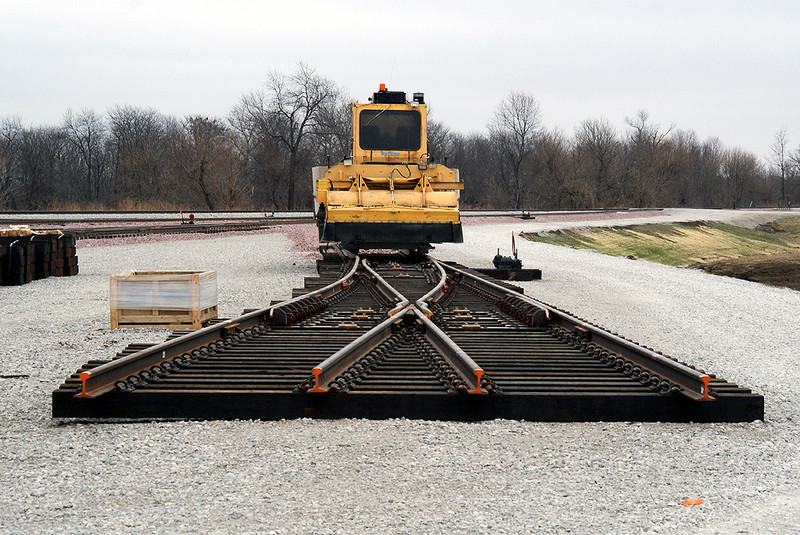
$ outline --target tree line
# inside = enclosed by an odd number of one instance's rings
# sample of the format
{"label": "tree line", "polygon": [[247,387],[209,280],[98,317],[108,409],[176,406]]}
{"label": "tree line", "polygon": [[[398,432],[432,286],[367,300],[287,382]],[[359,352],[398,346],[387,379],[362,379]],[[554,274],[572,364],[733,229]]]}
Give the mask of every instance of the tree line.
{"label": "tree line", "polygon": [[[0,120],[0,209],[23,210],[62,209],[162,209],[207,210],[253,209],[280,210],[309,209],[311,205],[311,166],[341,161],[350,151],[352,99],[340,87],[308,66],[301,63],[292,74],[272,72],[261,90],[244,93],[226,117],[189,116],[182,118],[167,116],[150,107],[114,106],[103,115],[91,109],[68,110],[58,126],[25,127],[17,116]],[[571,135],[543,127],[541,109],[532,94],[513,91],[498,104],[485,132],[465,134],[453,131],[444,122],[429,120],[429,151],[440,162],[459,169],[466,186],[461,199],[464,208],[561,209],[672,206],[701,207],[772,206],[800,202],[800,147],[792,151],[786,129],[777,132],[766,161],[749,151],[726,147],[717,139],[699,140],[694,132],[654,123],[645,110],[628,119],[622,132],[605,119],[586,119]]]}

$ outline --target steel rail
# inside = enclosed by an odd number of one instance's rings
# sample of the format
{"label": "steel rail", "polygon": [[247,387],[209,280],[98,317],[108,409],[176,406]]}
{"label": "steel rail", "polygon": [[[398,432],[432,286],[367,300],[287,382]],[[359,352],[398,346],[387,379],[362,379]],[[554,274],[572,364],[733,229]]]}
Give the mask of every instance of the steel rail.
{"label": "steel rail", "polygon": [[80,393],[74,396],[80,398],[94,398],[114,389],[117,382],[162,364],[204,346],[218,342],[260,324],[271,323],[275,311],[283,307],[288,307],[313,298],[324,299],[333,295],[346,288],[358,269],[360,261],[359,257],[350,255],[354,266],[340,279],[322,288],[283,302],[245,314],[239,317],[215,324],[112,361],[79,374],[82,384]]}
{"label": "steel rail", "polygon": [[168,225],[131,226],[111,227],[75,228],[63,229],[67,233],[73,234],[79,239],[101,239],[123,235],[128,236],[158,234],[203,233],[207,234],[214,233],[231,232],[253,230],[262,230],[277,222],[257,221],[250,222],[203,223]]}
{"label": "steel rail", "polygon": [[312,369],[315,382],[314,387],[307,391],[311,393],[324,393],[330,391],[330,385],[345,371],[391,336],[396,325],[401,324],[407,315],[414,314],[424,329],[424,335],[467,386],[469,394],[488,394],[481,387],[481,379],[484,374],[483,369],[479,366],[420,310],[412,303],[405,308],[351,342]]}
{"label": "steel rail", "polygon": [[488,394],[481,387],[481,379],[485,371],[473,361],[471,357],[454,342],[417,307],[410,307],[425,327],[425,335],[428,339],[456,372],[460,375],[465,384],[469,386],[469,394]]}
{"label": "steel rail", "polygon": [[281,315],[283,311],[289,311],[295,306],[316,298],[320,300],[327,298],[349,286],[350,282],[354,277],[361,263],[361,258],[345,250],[341,253],[353,263],[352,267],[346,275],[340,279],[326,286],[312,292],[307,293],[269,307],[265,310],[270,310],[270,319],[275,319],[276,315]]}
{"label": "steel rail", "polygon": [[316,385],[307,392],[320,393],[328,392],[331,384],[343,372],[391,336],[394,326],[398,324],[410,313],[415,314],[423,327],[425,336],[460,377],[471,394],[487,394],[481,387],[481,381],[484,371],[466,353],[429,319],[430,311],[424,301],[442,290],[446,280],[446,271],[434,260],[442,276],[440,282],[429,292],[414,304],[388,283],[365,261],[362,267],[374,278],[385,294],[391,295],[399,303],[388,312],[389,318],[359,337],[312,369]]}
{"label": "steel rail", "polygon": [[394,300],[396,306],[386,313],[390,316],[393,316],[397,314],[402,310],[406,308],[410,301],[392,286],[379,274],[372,268],[366,260],[362,262],[364,270],[366,271],[377,281],[379,288],[386,297],[390,300]]}
{"label": "steel rail", "polygon": [[435,295],[438,300],[446,283],[446,273],[442,266],[429,256],[428,259],[439,269],[440,279],[434,288],[417,300],[414,305],[409,305],[407,309],[413,311],[418,317],[424,328],[424,334],[429,341],[438,351],[469,388],[468,392],[472,394],[487,394],[485,390],[481,389],[481,379],[484,374],[484,370],[474,362],[468,354],[464,351],[437,326],[430,319],[432,313],[428,307],[428,302],[432,302]]}
{"label": "steel rail", "polygon": [[446,273],[440,263],[430,257],[427,258],[436,266],[440,274],[440,281],[435,285],[433,289],[418,299],[415,304],[416,304],[417,308],[423,312],[427,318],[431,317],[432,313],[428,307],[428,303],[435,302],[442,296],[446,283]]}
{"label": "steel rail", "polygon": [[361,267],[376,281],[378,288],[388,299],[394,301],[395,307],[388,311],[388,318],[342,348],[311,370],[315,380],[315,385],[309,392],[319,393],[328,391],[331,384],[337,377],[341,373],[389,337],[395,324],[400,321],[408,312],[407,307],[410,301],[393,287],[364,260]]}
{"label": "steel rail", "polygon": [[663,355],[654,352],[614,334],[608,332],[569,314],[562,312],[528,296],[514,292],[454,266],[444,264],[445,269],[459,274],[498,296],[513,296],[545,311],[549,322],[563,328],[577,333],[591,342],[628,360],[634,364],[679,386],[682,394],[696,401],[712,401],[716,399],[709,394],[708,384],[712,381],[709,376]]}
{"label": "steel rail", "polygon": [[[0,222],[19,222],[23,224],[35,224],[48,223],[57,224],[80,223],[148,222],[173,222],[180,221],[181,211],[174,210],[164,211],[134,211],[126,212],[112,211],[72,210],[58,211],[14,211],[0,210]],[[184,217],[193,212],[196,222],[231,220],[244,221],[280,221],[293,220],[299,222],[312,222],[314,218],[312,211],[272,211],[268,214],[264,211],[240,210],[201,211],[183,210]]]}
{"label": "steel rail", "polygon": [[407,308],[389,317],[339,350],[312,369],[315,382],[315,386],[307,391],[313,393],[321,393],[328,392],[331,384],[340,374],[391,336],[394,325],[400,323],[409,311]]}

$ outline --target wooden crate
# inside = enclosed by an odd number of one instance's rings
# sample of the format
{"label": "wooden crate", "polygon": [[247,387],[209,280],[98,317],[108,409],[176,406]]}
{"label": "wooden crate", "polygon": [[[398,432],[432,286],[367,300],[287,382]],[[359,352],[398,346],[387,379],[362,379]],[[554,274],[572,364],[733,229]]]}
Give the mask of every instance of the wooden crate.
{"label": "wooden crate", "polygon": [[198,329],[217,316],[216,271],[133,271],[127,274],[110,276],[110,325],[112,329],[127,327],[140,327],[147,326],[174,329]]}

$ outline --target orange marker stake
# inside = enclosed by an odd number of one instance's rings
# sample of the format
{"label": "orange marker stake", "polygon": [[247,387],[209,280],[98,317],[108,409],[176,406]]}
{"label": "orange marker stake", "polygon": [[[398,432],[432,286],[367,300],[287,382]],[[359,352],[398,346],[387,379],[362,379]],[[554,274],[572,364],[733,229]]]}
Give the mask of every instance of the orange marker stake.
{"label": "orange marker stake", "polygon": [[683,506],[686,507],[690,507],[702,504],[705,500],[701,498],[691,498],[683,501]]}

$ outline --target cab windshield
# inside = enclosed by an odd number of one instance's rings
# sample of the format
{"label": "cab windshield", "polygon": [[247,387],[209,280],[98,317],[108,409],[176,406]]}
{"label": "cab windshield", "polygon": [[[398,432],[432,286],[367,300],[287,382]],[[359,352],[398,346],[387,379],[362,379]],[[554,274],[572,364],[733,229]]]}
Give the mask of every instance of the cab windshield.
{"label": "cab windshield", "polygon": [[359,120],[359,144],[362,150],[379,150],[416,151],[421,147],[421,117],[419,112],[415,110],[392,110],[385,108],[383,109],[368,109],[360,111]]}

